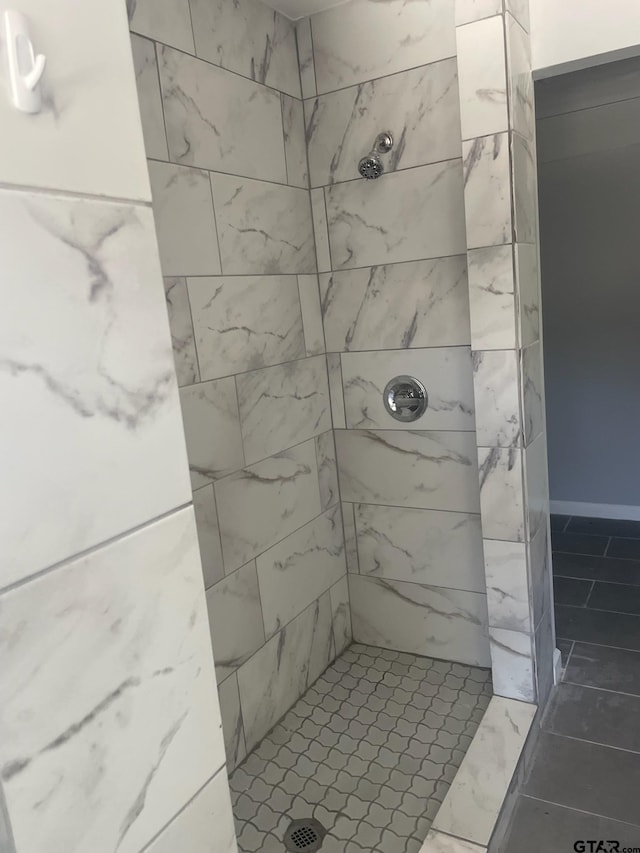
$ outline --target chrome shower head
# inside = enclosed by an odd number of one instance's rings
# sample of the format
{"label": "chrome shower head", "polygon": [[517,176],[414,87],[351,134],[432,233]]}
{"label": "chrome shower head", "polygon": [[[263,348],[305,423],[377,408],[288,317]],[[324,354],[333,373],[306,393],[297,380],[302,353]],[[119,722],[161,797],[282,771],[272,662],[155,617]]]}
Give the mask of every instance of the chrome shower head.
{"label": "chrome shower head", "polygon": [[378,134],[372,150],[369,154],[359,160],[358,169],[361,176],[368,180],[377,179],[384,173],[384,166],[379,154],[389,152],[393,145],[393,137],[389,131]]}

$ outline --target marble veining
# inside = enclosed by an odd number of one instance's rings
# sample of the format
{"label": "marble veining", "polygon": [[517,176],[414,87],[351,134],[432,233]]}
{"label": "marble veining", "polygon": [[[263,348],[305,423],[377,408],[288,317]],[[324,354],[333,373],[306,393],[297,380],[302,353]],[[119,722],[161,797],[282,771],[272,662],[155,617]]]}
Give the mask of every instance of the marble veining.
{"label": "marble veining", "polygon": [[346,427],[341,366],[341,358],[339,353],[328,353],[326,357],[327,359],[327,364],[330,398],[332,414],[332,422],[334,429],[342,428]]}
{"label": "marble veining", "polygon": [[357,178],[357,161],[371,146],[380,128],[388,128],[394,134],[394,147],[385,162],[385,171],[391,171],[461,157],[460,124],[456,59],[449,59],[328,94],[305,102],[306,132],[312,186],[316,187]]}
{"label": "marble veining", "polygon": [[542,397],[543,379],[543,364],[541,348],[538,342],[521,350],[521,359],[524,417],[524,436],[526,445],[531,444],[544,429],[545,414]]}
{"label": "marble veining", "polygon": [[170,45],[188,53],[194,53],[194,42],[190,14],[189,0],[126,0],[130,28],[132,32],[141,34],[162,43]]}
{"label": "marble veining", "polygon": [[467,245],[469,249],[487,246],[499,245],[511,242],[512,232],[508,133],[504,133],[463,142],[464,192],[464,202],[466,218]]}
{"label": "marble veining", "polygon": [[532,630],[530,611],[527,572],[527,556],[524,543],[505,542],[486,539],[484,543],[484,561],[490,626],[527,632]]}
{"label": "marble veining", "polygon": [[546,436],[543,431],[525,450],[527,515],[528,533],[530,540],[534,537],[539,529],[548,523],[549,502],[548,469]]}
{"label": "marble veining", "polygon": [[507,87],[503,16],[498,15],[456,28],[462,138],[471,139],[508,130],[509,122],[507,107]]}
{"label": "marble veining", "polygon": [[420,853],[486,853],[486,848],[441,832],[430,830],[424,843],[420,850]]}
{"label": "marble veining", "polygon": [[286,183],[286,171],[280,97],[278,93],[203,61],[161,44],[157,50],[168,144],[171,158],[176,163]]}
{"label": "marble veining", "polygon": [[516,264],[516,277],[518,292],[521,334],[521,346],[527,346],[539,339],[540,334],[540,296],[538,272],[538,251],[536,245],[528,244],[516,244],[515,250]]}
{"label": "marble veining", "polygon": [[513,541],[524,541],[525,534],[522,459],[522,451],[516,448],[478,447],[478,455],[483,531],[485,538]]}
{"label": "marble veining", "polygon": [[536,698],[534,671],[535,658],[531,634],[506,629],[490,627],[489,631],[493,674],[494,693],[498,696],[502,696],[520,700],[524,702],[534,702]]}
{"label": "marble veining", "polygon": [[510,102],[512,106],[512,129],[529,141],[533,143],[535,135],[534,86],[531,67],[530,44],[529,36],[515,18],[509,14],[505,16],[509,87],[510,91]]}
{"label": "marble veining", "polygon": [[318,271],[323,272],[328,271],[332,269],[332,263],[329,244],[326,203],[324,191],[321,187],[316,189],[312,189],[310,194],[311,202]]}
{"label": "marble veining", "polygon": [[164,278],[165,296],[171,333],[174,362],[179,386],[194,384],[200,381],[200,375],[194,338],[194,333],[186,281],[183,277]]}
{"label": "marble veining", "polygon": [[232,773],[236,766],[243,761],[246,756],[246,748],[237,677],[235,672],[218,685],[218,690],[223,734],[225,745],[227,772]]}
{"label": "marble veining", "polygon": [[168,160],[169,156],[166,138],[155,46],[152,41],[132,34],[131,42],[139,104],[145,145],[145,150],[148,157],[160,160]]}
{"label": "marble veining", "polygon": [[317,95],[311,28],[311,20],[309,16],[296,22],[295,26],[298,55],[299,69],[302,92],[302,97],[306,99]]}
{"label": "marble veining", "polygon": [[316,449],[321,505],[323,511],[332,506],[339,501],[338,476],[333,429],[316,436]]}
{"label": "marble veining", "polygon": [[193,492],[193,502],[197,526],[197,530],[203,573],[205,588],[209,588],[224,577],[224,570],[216,505],[213,485],[209,484]]}
{"label": "marble veining", "polygon": [[439,346],[457,346],[469,343],[469,301],[467,287],[466,256],[461,256],[397,264],[388,264],[320,275],[320,282],[327,351],[347,351]]}
{"label": "marble veining", "polygon": [[472,350],[514,349],[517,344],[515,299],[513,249],[510,245],[473,249],[468,252],[468,267],[471,337]]}
{"label": "marble veining", "polygon": [[281,99],[282,117],[287,175],[287,184],[304,188],[308,187],[309,183],[303,106],[301,100],[282,94]]}
{"label": "marble veining", "polygon": [[473,379],[476,407],[476,428],[478,444],[482,446],[501,447],[521,446],[522,441],[522,428],[520,412],[519,379],[519,366],[518,353],[514,350],[492,350],[473,353]]}
{"label": "marble veining", "polygon": [[195,332],[195,340],[202,378],[206,380],[235,374],[301,358],[306,353],[296,276],[262,276],[193,277],[187,282]]}
{"label": "marble veining", "polygon": [[345,544],[345,552],[348,572],[358,574],[359,572],[359,559],[357,538],[355,522],[355,507],[353,503],[343,501],[341,504]]}
{"label": "marble veining", "polygon": [[341,655],[351,643],[352,639],[351,611],[350,606],[348,582],[348,578],[344,576],[330,589],[330,596],[332,611],[333,631],[335,646],[335,655]]}
{"label": "marble veining", "polygon": [[373,182],[361,180],[330,186],[326,191],[329,237],[334,270],[460,254],[466,251],[464,217],[462,163],[458,159],[385,175]]}
{"label": "marble veining", "polygon": [[[12,506],[1,514],[0,526],[3,555],[0,586],[10,584],[189,501],[178,396],[151,210],[130,205],[4,190],[0,192],[0,251],[4,272],[0,285],[8,309],[0,317],[0,390],[3,407],[12,415],[0,420],[0,462],[4,491]],[[147,330],[141,341],[140,328]]]}
{"label": "marble veining", "polygon": [[505,0],[505,10],[511,14],[520,24],[526,32],[530,32],[529,9],[529,0]]}
{"label": "marble veining", "polygon": [[316,355],[325,352],[325,343],[320,300],[318,276],[314,275],[298,275],[298,285],[306,351],[307,355]]}
{"label": "marble veining", "polygon": [[537,237],[537,194],[538,190],[537,173],[533,144],[516,134],[512,134],[513,162],[513,182],[515,233],[517,242],[535,244]]}

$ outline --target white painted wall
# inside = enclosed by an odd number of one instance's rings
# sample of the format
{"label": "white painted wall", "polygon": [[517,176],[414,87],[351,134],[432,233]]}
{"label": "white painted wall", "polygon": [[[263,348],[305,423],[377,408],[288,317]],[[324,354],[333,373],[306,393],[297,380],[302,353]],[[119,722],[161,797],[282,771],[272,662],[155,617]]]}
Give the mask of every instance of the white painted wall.
{"label": "white painted wall", "polygon": [[532,41],[532,62],[534,71],[569,62],[575,62],[613,51],[627,50],[630,54],[640,52],[640,4],[635,0],[530,0],[531,35]]}

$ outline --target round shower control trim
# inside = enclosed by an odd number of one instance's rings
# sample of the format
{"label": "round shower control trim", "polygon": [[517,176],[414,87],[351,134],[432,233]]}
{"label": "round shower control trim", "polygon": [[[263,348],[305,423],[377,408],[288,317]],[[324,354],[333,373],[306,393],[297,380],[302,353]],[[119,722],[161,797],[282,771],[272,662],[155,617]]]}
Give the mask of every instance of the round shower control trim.
{"label": "round shower control trim", "polygon": [[428,408],[428,395],[425,387],[418,379],[405,375],[394,377],[386,386],[383,393],[383,399],[386,410],[394,419],[404,422],[413,422],[420,418]]}

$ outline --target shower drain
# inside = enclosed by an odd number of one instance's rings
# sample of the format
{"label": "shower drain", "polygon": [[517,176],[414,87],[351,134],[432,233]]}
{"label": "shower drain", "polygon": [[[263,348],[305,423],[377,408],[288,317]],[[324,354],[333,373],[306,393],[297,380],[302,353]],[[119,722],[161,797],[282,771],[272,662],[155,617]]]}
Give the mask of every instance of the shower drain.
{"label": "shower drain", "polygon": [[296,853],[296,851],[305,851],[305,853],[314,853],[321,848],[326,832],[323,826],[314,818],[292,820],[286,832],[284,838],[285,849],[291,853]]}

